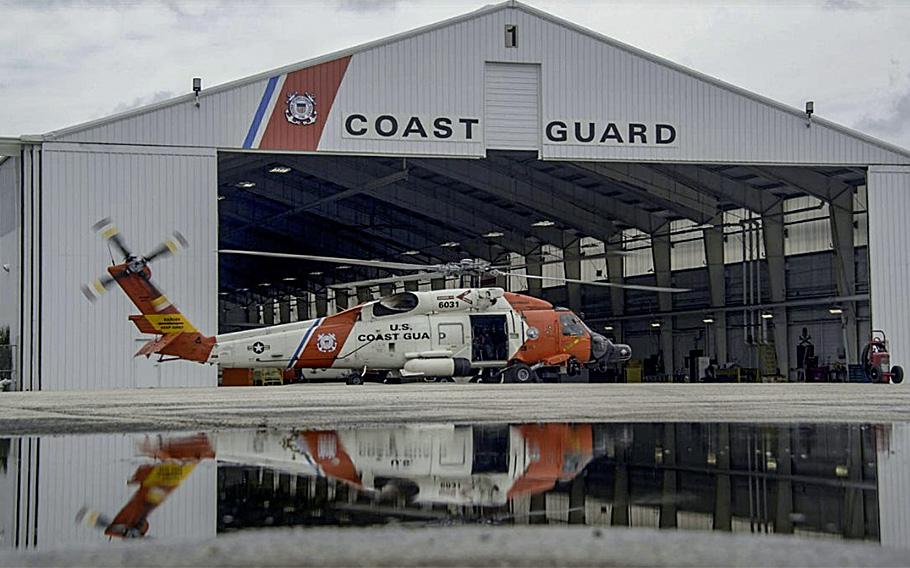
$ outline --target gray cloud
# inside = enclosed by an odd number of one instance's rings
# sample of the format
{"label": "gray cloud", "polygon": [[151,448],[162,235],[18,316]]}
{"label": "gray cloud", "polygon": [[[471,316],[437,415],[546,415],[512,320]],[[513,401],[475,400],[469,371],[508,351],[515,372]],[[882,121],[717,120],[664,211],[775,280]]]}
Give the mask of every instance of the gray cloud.
{"label": "gray cloud", "polygon": [[172,98],[176,95],[171,91],[158,91],[149,96],[137,97],[131,102],[121,102],[113,109],[113,113],[118,113]]}
{"label": "gray cloud", "polygon": [[851,0],[826,0],[824,6],[825,8],[835,10],[863,10],[872,9],[876,7],[874,3],[869,1]]}
{"label": "gray cloud", "polygon": [[396,10],[399,4],[399,0],[339,0],[338,5],[341,10],[353,12],[383,12]]}
{"label": "gray cloud", "polygon": [[884,113],[878,116],[864,116],[856,125],[857,129],[868,132],[873,135],[894,140],[902,141],[906,145],[910,140],[910,87],[907,87],[904,91]]}

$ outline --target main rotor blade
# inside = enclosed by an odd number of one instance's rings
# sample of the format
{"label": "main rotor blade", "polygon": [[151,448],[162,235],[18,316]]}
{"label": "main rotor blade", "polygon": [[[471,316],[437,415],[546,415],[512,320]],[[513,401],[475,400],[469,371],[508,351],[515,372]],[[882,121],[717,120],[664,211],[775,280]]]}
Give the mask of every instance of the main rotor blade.
{"label": "main rotor blade", "polygon": [[83,294],[91,303],[98,299],[112,286],[115,281],[113,277],[108,274],[104,274],[99,278],[89,284],[85,284],[80,287]]}
{"label": "main rotor blade", "polygon": [[607,287],[658,292],[675,293],[686,292],[690,289],[652,286],[645,285],[625,284],[605,282],[596,282],[573,279],[532,275],[510,273],[512,272],[496,271],[503,276],[513,276],[522,278],[557,282],[562,283],[574,283],[584,285]]}
{"label": "main rotor blade", "polygon": [[445,274],[436,272],[426,272],[420,273],[358,281],[339,284],[332,284],[328,286],[329,288],[340,289],[354,288],[368,286],[374,286],[389,283],[393,283],[413,281],[445,277]]}
{"label": "main rotor blade", "polygon": [[177,254],[180,251],[188,247],[188,242],[184,236],[176,230],[171,237],[167,239],[145,257],[146,261],[151,262],[157,258],[164,256],[168,256]]}
{"label": "main rotor blade", "polygon": [[125,259],[131,256],[131,253],[118,229],[114,224],[110,218],[104,218],[93,225],[92,229],[98,233],[101,237],[113,245],[122,256]]}
{"label": "main rotor blade", "polygon": [[[628,257],[634,254],[632,251],[618,250],[607,251],[607,252],[590,255],[573,256],[564,258],[558,258],[542,259],[540,262],[533,265],[547,265],[556,264],[568,261],[578,261],[603,259],[609,257]],[[528,268],[528,262],[523,263],[525,264],[501,266],[495,268],[513,270]]]}
{"label": "main rotor blade", "polygon": [[356,265],[395,270],[421,271],[432,270],[438,265],[428,265],[359,259],[298,254],[257,251],[252,251],[228,249],[222,249],[217,252],[224,254],[235,254],[251,256],[257,256],[294,259],[315,261],[331,263]]}

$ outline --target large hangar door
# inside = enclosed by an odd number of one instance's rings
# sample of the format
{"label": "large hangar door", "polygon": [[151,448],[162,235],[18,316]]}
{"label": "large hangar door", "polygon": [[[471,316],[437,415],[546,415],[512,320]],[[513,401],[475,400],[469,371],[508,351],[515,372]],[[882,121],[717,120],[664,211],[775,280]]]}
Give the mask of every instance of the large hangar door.
{"label": "large hangar door", "polygon": [[134,254],[146,254],[176,229],[189,240],[189,248],[176,256],[163,259],[151,266],[154,281],[197,329],[206,334],[217,333],[217,153],[211,149],[57,143],[45,143],[43,148],[42,181],[36,209],[40,225],[40,291],[38,299],[40,318],[39,365],[31,371],[39,376],[42,390],[201,386],[217,386],[217,370],[212,366],[176,361],[156,365],[154,360],[132,358],[141,336],[127,316],[138,312],[125,295],[116,288],[92,305],[83,297],[79,286],[100,276],[113,257],[102,240],[90,230],[93,223],[108,216],[114,220]]}
{"label": "large hangar door", "polygon": [[487,149],[512,150],[540,150],[540,66],[536,64],[488,63],[485,68],[485,141]]}
{"label": "large hangar door", "polygon": [[907,221],[910,217],[910,166],[871,166],[867,177],[871,310],[873,329],[883,329],[889,338],[892,363],[907,368],[910,364],[910,296],[907,292],[907,284],[910,280],[910,235],[907,231]]}

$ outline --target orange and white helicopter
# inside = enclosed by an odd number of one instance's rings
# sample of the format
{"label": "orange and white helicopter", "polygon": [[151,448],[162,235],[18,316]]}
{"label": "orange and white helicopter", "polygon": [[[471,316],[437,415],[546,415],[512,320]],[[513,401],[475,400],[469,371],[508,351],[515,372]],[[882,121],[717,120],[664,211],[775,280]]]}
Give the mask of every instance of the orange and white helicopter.
{"label": "orange and white helicopter", "polygon": [[[360,384],[365,379],[477,377],[481,382],[535,382],[542,372],[576,373],[584,366],[596,366],[629,360],[631,349],[590,330],[571,310],[556,307],[544,300],[491,287],[402,292],[369,301],[330,316],[208,337],[199,332],[151,281],[150,262],[185,248],[187,242],[178,232],[145,257],[132,254],[112,221],[104,219],[93,228],[122,255],[123,261],[106,269],[108,274],[82,289],[87,298],[94,300],[116,282],[142,313],[129,317],[141,332],[158,336],[141,347],[137,355],[167,357],[219,365],[225,368],[278,368],[284,370],[325,369],[349,371],[348,384]],[[524,278],[662,292],[680,292],[684,289],[599,282],[511,273],[509,267],[495,266],[485,260],[467,259],[454,263],[430,265],[255,251],[221,250],[221,254],[236,254],[330,262],[413,272],[417,274],[365,281],[372,284],[459,275],[484,276],[520,276]]]}

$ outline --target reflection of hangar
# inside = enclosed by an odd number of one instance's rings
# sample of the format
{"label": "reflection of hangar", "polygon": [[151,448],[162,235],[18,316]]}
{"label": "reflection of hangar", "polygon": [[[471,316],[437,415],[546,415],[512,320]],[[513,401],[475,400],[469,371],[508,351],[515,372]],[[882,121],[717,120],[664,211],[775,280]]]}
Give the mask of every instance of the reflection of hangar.
{"label": "reflection of hangar", "polygon": [[[910,153],[665,61],[511,1],[395,37],[207,90],[156,105],[38,137],[5,141],[13,157],[0,165],[1,198],[23,213],[0,216],[0,254],[12,270],[0,274],[4,302],[0,322],[11,327],[21,385],[29,389],[215,384],[214,369],[135,362],[126,375],[107,371],[127,368],[138,337],[126,319],[127,301],[117,294],[90,309],[79,296],[77,285],[92,278],[107,253],[87,228],[100,217],[113,215],[137,248],[152,247],[168,230],[180,229],[193,244],[189,254],[155,267],[158,280],[199,328],[226,330],[324,313],[357,300],[327,285],[379,276],[377,272],[329,265],[216,257],[218,246],[431,262],[473,257],[524,264],[529,272],[692,288],[675,296],[571,286],[529,290],[572,308],[631,344],[638,359],[661,354],[665,375],[683,368],[691,349],[702,349],[718,360],[795,376],[796,342],[804,326],[813,337],[820,366],[843,357],[852,363],[872,324],[888,331],[896,361],[910,359],[910,331],[901,294],[909,251],[901,224],[910,209]],[[360,289],[355,296],[368,299],[377,290]],[[444,287],[446,281],[411,285]],[[600,254],[625,249],[627,256]],[[521,290],[525,283],[500,283]]]}

